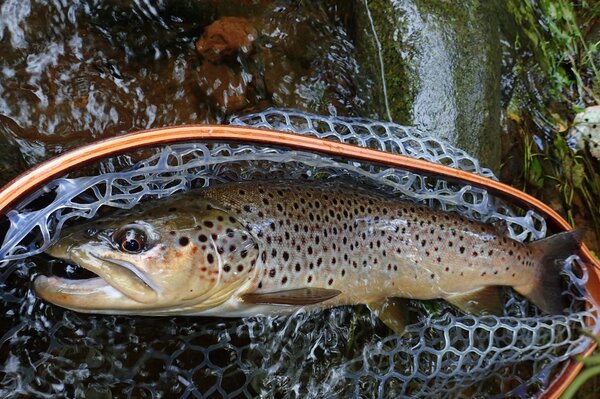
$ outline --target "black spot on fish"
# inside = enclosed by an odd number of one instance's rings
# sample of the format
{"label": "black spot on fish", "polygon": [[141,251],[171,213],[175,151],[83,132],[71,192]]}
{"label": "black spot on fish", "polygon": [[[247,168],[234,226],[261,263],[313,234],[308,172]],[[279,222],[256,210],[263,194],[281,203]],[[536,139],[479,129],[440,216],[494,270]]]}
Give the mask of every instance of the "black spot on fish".
{"label": "black spot on fish", "polygon": [[203,224],[208,228],[212,228],[214,225],[215,224],[211,221],[204,221]]}
{"label": "black spot on fish", "polygon": [[209,253],[206,258],[208,262],[208,263],[212,264],[214,261],[214,257],[213,255]]}
{"label": "black spot on fish", "polygon": [[463,254],[465,252],[465,248],[466,247],[462,246],[459,248],[461,254]]}
{"label": "black spot on fish", "polygon": [[231,268],[229,264],[225,264],[223,267],[224,272],[228,272],[232,269]]}
{"label": "black spot on fish", "polygon": [[189,238],[187,237],[182,237],[179,239],[179,243],[181,246],[185,246],[189,244]]}

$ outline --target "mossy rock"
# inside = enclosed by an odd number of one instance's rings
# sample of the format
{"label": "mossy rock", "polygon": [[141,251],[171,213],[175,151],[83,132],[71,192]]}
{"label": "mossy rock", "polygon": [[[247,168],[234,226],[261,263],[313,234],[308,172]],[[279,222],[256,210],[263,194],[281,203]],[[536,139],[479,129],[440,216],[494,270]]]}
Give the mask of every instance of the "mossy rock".
{"label": "mossy rock", "polygon": [[374,100],[363,110],[364,114],[392,120],[397,123],[413,125],[474,155],[486,166],[497,170],[500,163],[500,137],[501,51],[499,15],[506,12],[500,0],[453,2],[442,0],[371,0],[367,2],[356,1],[354,36],[358,59],[365,77],[361,83],[361,90],[368,92]]}

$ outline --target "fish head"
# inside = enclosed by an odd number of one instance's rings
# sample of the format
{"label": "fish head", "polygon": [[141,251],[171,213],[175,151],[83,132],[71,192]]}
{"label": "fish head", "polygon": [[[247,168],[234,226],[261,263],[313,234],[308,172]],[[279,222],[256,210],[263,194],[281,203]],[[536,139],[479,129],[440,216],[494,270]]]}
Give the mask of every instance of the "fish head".
{"label": "fish head", "polygon": [[223,303],[244,283],[252,279],[258,255],[258,246],[249,231],[232,215],[205,202],[194,200],[194,204],[172,202],[139,210],[121,211],[111,216],[65,229],[59,241],[46,251],[50,255],[76,264],[94,273],[98,277],[82,280],[40,276],[34,282],[35,292],[47,301],[72,310],[93,313],[165,315],[172,314],[195,314]]}

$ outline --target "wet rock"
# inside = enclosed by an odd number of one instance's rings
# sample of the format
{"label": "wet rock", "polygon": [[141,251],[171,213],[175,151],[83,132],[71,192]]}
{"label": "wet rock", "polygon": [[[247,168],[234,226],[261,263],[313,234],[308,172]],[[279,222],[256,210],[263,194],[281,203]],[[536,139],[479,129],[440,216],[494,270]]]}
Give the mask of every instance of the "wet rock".
{"label": "wet rock", "polygon": [[355,82],[361,79],[361,72],[355,59],[354,48],[350,40],[344,20],[345,8],[332,1],[315,3],[299,2],[280,5],[267,12],[259,26],[260,38],[257,53],[254,57],[261,71],[267,93],[273,105],[277,107],[290,107],[305,111],[324,114],[357,115],[358,105],[366,101],[358,95]]}
{"label": "wet rock", "polygon": [[245,56],[249,55],[252,51],[253,43],[258,35],[257,31],[251,23],[246,18],[240,17],[222,17],[208,26],[205,30],[200,38],[196,43],[196,51],[206,60],[213,63],[219,63],[225,59],[230,59],[238,55]]}
{"label": "wet rock", "polygon": [[366,71],[367,78],[362,83],[362,89],[372,93],[373,102],[367,103],[363,113],[375,114],[402,124],[412,124],[473,154],[486,166],[497,170],[500,163],[500,101],[501,49],[499,19],[498,15],[504,12],[502,3],[497,0],[487,2],[475,1],[457,2],[413,0],[372,0],[367,3],[357,2],[355,9],[356,15],[355,38],[359,62]]}
{"label": "wet rock", "polygon": [[231,68],[225,65],[215,65],[206,61],[200,66],[198,82],[201,90],[214,107],[218,107],[222,113],[231,113],[239,110],[245,107],[248,103],[246,95],[247,91],[247,85],[241,74],[236,72]]}

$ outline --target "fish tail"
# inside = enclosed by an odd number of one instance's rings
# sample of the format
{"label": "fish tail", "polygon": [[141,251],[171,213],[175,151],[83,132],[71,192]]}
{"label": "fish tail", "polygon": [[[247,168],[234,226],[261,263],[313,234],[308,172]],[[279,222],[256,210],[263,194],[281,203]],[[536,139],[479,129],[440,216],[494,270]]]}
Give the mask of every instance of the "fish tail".
{"label": "fish tail", "polygon": [[580,245],[584,231],[581,229],[578,229],[556,234],[544,239],[533,242],[528,244],[528,248],[532,251],[538,269],[536,275],[537,277],[530,283],[526,285],[514,287],[516,291],[523,295],[542,310],[549,314],[561,314],[564,308],[564,303],[562,298],[561,275],[563,263],[559,261],[565,259],[576,252]]}

